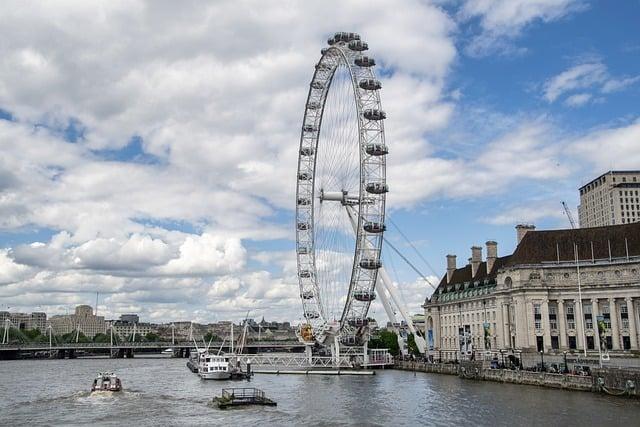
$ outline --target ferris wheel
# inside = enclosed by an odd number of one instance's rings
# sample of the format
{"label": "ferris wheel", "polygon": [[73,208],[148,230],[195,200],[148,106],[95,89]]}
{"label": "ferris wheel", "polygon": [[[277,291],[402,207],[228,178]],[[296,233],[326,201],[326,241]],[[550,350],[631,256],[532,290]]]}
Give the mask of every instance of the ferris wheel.
{"label": "ferris wheel", "polygon": [[307,327],[313,341],[321,343],[332,337],[344,345],[360,345],[368,322],[367,312],[376,295],[376,285],[381,264],[381,252],[385,228],[385,198],[388,188],[386,181],[386,157],[388,151],[385,141],[383,120],[387,117],[381,106],[380,95],[381,84],[373,72],[375,60],[365,54],[369,46],[355,33],[339,32],[328,40],[329,47],[323,49],[311,81],[302,126],[298,161],[296,205],[297,269],[301,298]]}

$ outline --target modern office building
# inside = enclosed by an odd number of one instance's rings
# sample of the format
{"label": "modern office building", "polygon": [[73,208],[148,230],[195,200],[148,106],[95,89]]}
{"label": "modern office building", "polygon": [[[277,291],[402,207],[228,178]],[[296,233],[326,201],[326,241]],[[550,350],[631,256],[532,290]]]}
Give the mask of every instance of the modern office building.
{"label": "modern office building", "polygon": [[[474,246],[469,264],[457,268],[455,255],[447,255],[447,271],[433,295],[425,301],[425,333],[432,354],[440,352],[440,357],[453,359],[477,350],[559,353],[563,351],[587,351],[597,353],[601,343],[613,354],[640,350],[638,333],[640,329],[640,223],[591,228],[539,231],[531,226],[518,226],[518,244],[513,254],[499,258],[496,241],[486,242],[487,258],[482,260],[482,247]],[[605,327],[598,333],[598,321]]]}
{"label": "modern office building", "polygon": [[80,305],[75,308],[75,313],[71,315],[60,315],[52,316],[50,320],[53,330],[56,335],[60,335],[69,333],[78,330],[89,338],[93,338],[97,333],[106,333],[107,325],[103,316],[95,316],[92,307],[88,305]]}
{"label": "modern office building", "polygon": [[580,204],[578,208],[580,227],[584,228],[631,223],[640,221],[640,171],[610,171],[593,180],[580,188]]}

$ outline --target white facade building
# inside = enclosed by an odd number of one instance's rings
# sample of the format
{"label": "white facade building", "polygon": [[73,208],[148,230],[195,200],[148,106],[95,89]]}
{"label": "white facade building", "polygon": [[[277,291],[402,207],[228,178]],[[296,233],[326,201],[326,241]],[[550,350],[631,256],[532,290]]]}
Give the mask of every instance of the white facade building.
{"label": "white facade building", "polygon": [[578,208],[580,228],[592,227],[630,223],[640,221],[640,171],[609,171],[588,183],[580,188],[580,204]]}
{"label": "white facade building", "polygon": [[[487,259],[482,261],[482,247],[473,247],[470,263],[462,268],[456,268],[455,256],[447,255],[447,273],[432,296],[425,302],[426,334],[430,349],[442,358],[455,359],[472,350],[478,350],[559,353],[563,351],[580,351],[597,352],[601,342],[613,354],[640,350],[638,333],[640,329],[640,222],[614,226],[568,230],[535,231],[533,226],[518,226],[519,243],[513,255],[497,258],[497,243],[487,241]],[[598,318],[606,326],[606,332],[598,333],[597,324]],[[579,262],[575,261],[577,251]]]}
{"label": "white facade building", "polygon": [[92,307],[87,305],[80,305],[75,308],[75,314],[71,315],[62,315],[52,316],[50,320],[53,330],[56,335],[66,334],[77,330],[78,328],[87,338],[92,338],[99,333],[106,333],[107,325],[103,316],[94,316]]}

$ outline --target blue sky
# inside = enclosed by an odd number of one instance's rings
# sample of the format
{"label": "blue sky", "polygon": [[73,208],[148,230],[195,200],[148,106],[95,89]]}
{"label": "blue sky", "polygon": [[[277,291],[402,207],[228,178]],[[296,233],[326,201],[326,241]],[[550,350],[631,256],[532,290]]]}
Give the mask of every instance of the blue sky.
{"label": "blue sky", "polygon": [[[241,318],[249,309],[256,316],[296,321],[301,316],[293,251],[294,179],[299,126],[308,82],[321,48],[332,31],[348,29],[360,32],[383,67],[377,71],[383,82],[382,100],[389,117],[385,124],[389,147],[389,213],[435,271],[390,227],[387,235],[427,276],[442,275],[446,253],[456,253],[460,265],[470,256],[470,246],[496,239],[501,256],[515,249],[515,224],[528,221],[543,229],[569,227],[560,203],[564,199],[576,213],[579,185],[610,169],[640,169],[640,124],[637,103],[640,92],[640,2],[553,0],[472,0],[424,2],[406,0],[393,7],[382,1],[264,8],[262,4],[191,4],[176,11],[169,6],[103,3],[98,7],[105,20],[79,3],[57,8],[44,4],[36,14],[17,3],[0,6],[0,25],[6,28],[7,42],[0,47],[0,147],[5,155],[0,166],[0,309],[33,310],[36,306],[60,314],[98,289],[104,296],[100,311],[111,317],[134,310],[148,320]],[[387,248],[384,252],[393,277],[413,313],[430,292],[422,280]],[[34,28],[23,37],[22,28]]]}

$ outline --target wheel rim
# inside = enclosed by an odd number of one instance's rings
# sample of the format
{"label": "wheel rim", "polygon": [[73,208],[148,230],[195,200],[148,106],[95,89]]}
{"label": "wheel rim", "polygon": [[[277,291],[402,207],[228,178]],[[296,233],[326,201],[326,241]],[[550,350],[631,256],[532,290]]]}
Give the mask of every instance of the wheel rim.
{"label": "wheel rim", "polygon": [[367,46],[354,33],[337,33],[329,41],[330,47],[323,50],[310,85],[301,134],[297,180],[296,211],[297,257],[300,292],[306,322],[311,327],[315,341],[322,342],[330,335],[338,335],[350,344],[354,343],[361,334],[366,323],[368,309],[375,295],[374,291],[380,260],[384,222],[386,184],[385,167],[386,150],[383,122],[385,116],[381,106],[379,93],[380,85],[373,72],[372,60],[361,52]]}

